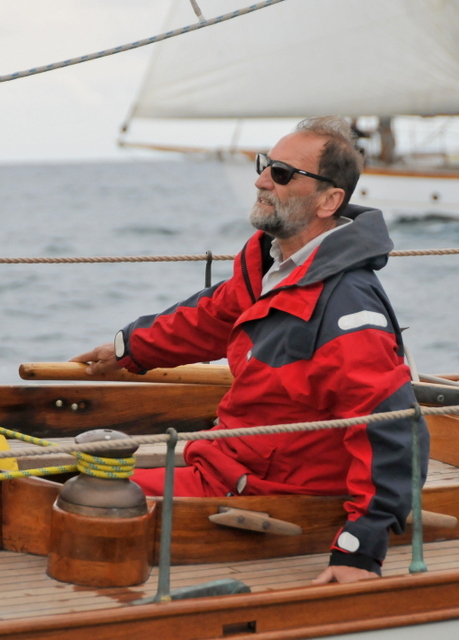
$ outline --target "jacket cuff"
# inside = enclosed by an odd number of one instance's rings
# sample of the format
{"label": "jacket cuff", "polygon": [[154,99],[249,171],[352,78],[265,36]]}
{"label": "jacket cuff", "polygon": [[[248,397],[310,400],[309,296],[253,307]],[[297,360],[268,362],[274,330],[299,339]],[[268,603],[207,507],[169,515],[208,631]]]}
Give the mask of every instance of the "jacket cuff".
{"label": "jacket cuff", "polygon": [[381,564],[373,558],[357,553],[347,553],[334,549],[331,554],[329,565],[332,566],[349,566],[373,572],[380,576],[381,576]]}
{"label": "jacket cuff", "polygon": [[128,355],[122,358],[117,358],[118,365],[123,368],[124,368],[131,373],[139,375],[143,375],[147,373],[148,369],[143,368],[134,361],[131,356]]}
{"label": "jacket cuff", "polygon": [[146,373],[148,370],[137,363],[130,353],[128,333],[125,329],[117,332],[114,339],[114,347],[116,359],[119,366],[126,369],[131,373],[141,375]]}

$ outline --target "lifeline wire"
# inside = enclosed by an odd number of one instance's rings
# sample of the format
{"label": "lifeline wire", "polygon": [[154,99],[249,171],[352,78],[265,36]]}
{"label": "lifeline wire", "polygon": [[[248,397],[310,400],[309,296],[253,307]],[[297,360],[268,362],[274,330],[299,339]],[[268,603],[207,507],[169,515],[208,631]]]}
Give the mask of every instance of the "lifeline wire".
{"label": "lifeline wire", "polygon": [[46,65],[5,75],[0,77],[0,82],[4,82],[42,73],[64,67],[66,67],[130,50],[138,48],[161,41],[219,23],[274,5],[285,0],[265,0],[256,4],[206,20],[196,23],[155,36],[95,53],[85,55],[59,62],[53,63]]}

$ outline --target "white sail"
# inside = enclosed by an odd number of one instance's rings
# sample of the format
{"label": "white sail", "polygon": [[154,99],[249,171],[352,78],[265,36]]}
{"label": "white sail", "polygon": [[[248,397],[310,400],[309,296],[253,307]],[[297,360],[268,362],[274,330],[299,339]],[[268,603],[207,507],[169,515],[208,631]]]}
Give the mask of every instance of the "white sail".
{"label": "white sail", "polygon": [[[287,0],[277,5],[154,45],[151,64],[132,114],[132,118],[227,118],[302,117],[314,115],[339,114],[348,116],[418,114],[458,114],[459,107],[459,2],[454,0],[304,0]],[[197,21],[188,0],[172,0],[166,29],[177,28]],[[199,4],[205,16],[209,18],[245,6],[244,0],[200,0]]]}

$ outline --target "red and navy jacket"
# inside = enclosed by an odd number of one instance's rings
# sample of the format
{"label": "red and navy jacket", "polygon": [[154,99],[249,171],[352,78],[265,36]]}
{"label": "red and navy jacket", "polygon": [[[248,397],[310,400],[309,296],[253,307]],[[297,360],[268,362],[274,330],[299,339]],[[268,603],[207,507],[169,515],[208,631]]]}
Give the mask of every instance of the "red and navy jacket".
{"label": "red and navy jacket", "polygon": [[[118,363],[136,374],[157,367],[168,367],[227,357],[234,381],[218,408],[219,429],[224,429],[345,418],[408,408],[414,401],[409,369],[404,363],[401,334],[394,312],[374,271],[383,267],[393,246],[380,211],[348,205],[345,215],[354,221],[324,239],[307,261],[269,292],[261,296],[262,278],[272,263],[269,253],[272,238],[262,232],[254,233],[235,260],[233,276],[156,315],[142,317],[123,329],[126,354]],[[378,572],[387,550],[389,529],[402,534],[411,505],[411,426],[408,418],[336,429],[189,442],[184,453],[187,463],[197,466],[209,484],[216,479],[236,495],[238,479],[247,474],[247,483],[242,494],[285,494],[346,495],[347,522],[332,544],[331,564],[355,566]],[[428,454],[428,433],[423,423],[422,444],[423,478],[425,478]]]}

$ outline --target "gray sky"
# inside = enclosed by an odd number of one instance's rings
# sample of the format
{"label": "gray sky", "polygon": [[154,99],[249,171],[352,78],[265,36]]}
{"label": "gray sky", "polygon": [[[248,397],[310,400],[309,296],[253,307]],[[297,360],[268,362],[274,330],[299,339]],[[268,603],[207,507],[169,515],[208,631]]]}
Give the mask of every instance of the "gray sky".
{"label": "gray sky", "polygon": [[[124,158],[126,153],[116,147],[116,141],[119,129],[136,96],[155,45],[150,45],[142,48],[70,67],[12,81],[0,83],[0,163],[27,161],[110,158]],[[166,1],[162,0],[15,0],[2,3],[0,10],[0,76],[6,74],[95,52],[128,43],[160,33]],[[191,12],[190,23],[197,21]]]}

